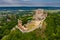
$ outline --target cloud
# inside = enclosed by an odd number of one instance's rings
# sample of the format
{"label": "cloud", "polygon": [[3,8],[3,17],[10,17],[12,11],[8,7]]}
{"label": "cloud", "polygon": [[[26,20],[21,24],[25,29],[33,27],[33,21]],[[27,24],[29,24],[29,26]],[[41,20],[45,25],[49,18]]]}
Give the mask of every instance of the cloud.
{"label": "cloud", "polygon": [[56,1],[56,0],[55,1],[49,0],[51,1],[43,0],[0,0],[0,6],[60,6],[60,1]]}
{"label": "cloud", "polygon": [[14,3],[13,0],[3,0],[3,2],[12,3]]}
{"label": "cloud", "polygon": [[22,0],[25,1],[32,1],[30,0]]}
{"label": "cloud", "polygon": [[11,3],[9,4],[19,3],[19,0],[0,0],[4,3]]}

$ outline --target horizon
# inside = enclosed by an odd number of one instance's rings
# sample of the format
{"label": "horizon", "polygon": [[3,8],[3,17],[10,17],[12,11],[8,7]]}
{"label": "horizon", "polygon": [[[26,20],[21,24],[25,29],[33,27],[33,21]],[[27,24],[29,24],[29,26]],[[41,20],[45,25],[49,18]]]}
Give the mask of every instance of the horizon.
{"label": "horizon", "polygon": [[60,6],[0,6],[1,7],[60,7]]}

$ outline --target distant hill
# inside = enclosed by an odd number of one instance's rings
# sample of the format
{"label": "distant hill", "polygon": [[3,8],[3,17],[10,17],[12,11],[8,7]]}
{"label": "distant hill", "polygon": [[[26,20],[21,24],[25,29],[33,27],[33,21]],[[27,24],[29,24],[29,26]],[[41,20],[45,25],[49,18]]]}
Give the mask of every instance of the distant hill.
{"label": "distant hill", "polygon": [[60,9],[60,7],[0,7],[0,10],[31,10],[40,9],[44,9],[51,10]]}

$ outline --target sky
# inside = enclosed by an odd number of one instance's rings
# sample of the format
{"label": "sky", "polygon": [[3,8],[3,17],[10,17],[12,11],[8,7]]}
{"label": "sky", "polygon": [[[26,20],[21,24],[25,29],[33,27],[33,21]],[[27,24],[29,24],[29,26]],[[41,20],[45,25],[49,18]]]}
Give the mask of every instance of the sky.
{"label": "sky", "polygon": [[43,6],[56,7],[60,7],[60,0],[0,0],[0,7],[4,6],[2,7],[7,6]]}

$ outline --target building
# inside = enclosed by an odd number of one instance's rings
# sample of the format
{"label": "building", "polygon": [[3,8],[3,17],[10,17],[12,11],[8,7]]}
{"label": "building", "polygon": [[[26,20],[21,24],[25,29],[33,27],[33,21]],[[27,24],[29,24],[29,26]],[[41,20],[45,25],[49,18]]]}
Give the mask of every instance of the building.
{"label": "building", "polygon": [[47,15],[48,14],[44,14],[44,10],[41,9],[35,10],[35,15],[33,17],[34,20],[30,20],[32,21],[24,25],[26,26],[25,28],[23,24],[22,26],[22,21],[20,20],[18,20],[18,29],[22,31],[23,32],[30,32],[40,27],[42,27],[43,21],[46,19]]}

